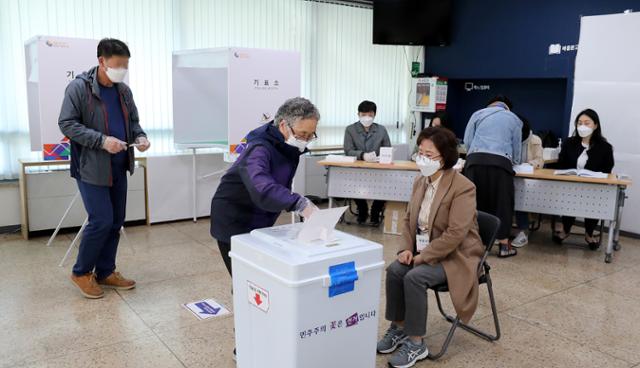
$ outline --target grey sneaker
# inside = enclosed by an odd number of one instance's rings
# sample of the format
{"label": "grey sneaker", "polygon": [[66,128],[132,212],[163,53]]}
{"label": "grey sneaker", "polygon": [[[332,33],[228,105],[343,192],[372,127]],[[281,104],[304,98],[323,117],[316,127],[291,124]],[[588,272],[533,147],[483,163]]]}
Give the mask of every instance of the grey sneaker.
{"label": "grey sneaker", "polygon": [[387,354],[395,351],[397,347],[401,344],[408,338],[403,331],[396,326],[392,324],[386,332],[382,339],[377,343],[377,352],[383,354]]}
{"label": "grey sneaker", "polygon": [[414,344],[411,340],[407,339],[402,345],[397,352],[396,352],[390,357],[388,361],[389,365],[395,368],[405,368],[412,367],[415,363],[428,357],[429,352],[427,347],[424,341],[420,344]]}
{"label": "grey sneaker", "polygon": [[516,248],[520,248],[523,247],[528,244],[528,238],[524,231],[520,231],[517,236],[516,236],[512,242],[512,246]]}

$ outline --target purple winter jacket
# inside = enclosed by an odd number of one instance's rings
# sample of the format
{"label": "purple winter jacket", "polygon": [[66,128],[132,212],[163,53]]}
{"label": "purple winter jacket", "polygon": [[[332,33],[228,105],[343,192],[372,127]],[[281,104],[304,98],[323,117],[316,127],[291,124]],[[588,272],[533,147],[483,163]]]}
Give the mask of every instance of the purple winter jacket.
{"label": "purple winter jacket", "polygon": [[296,171],[301,153],[297,148],[287,144],[279,130],[270,122],[250,132],[247,136],[247,145],[236,161],[222,178],[211,203],[211,222],[210,233],[216,240],[230,242],[231,236],[247,233],[255,229],[273,226],[282,210],[293,211],[304,198],[298,194],[291,192],[292,181]]}

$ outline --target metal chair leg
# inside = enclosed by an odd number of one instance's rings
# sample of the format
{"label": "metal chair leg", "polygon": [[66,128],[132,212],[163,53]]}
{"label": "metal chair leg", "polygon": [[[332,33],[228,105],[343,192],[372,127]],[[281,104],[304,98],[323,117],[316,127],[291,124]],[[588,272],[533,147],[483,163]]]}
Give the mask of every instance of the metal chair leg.
{"label": "metal chair leg", "polygon": [[492,313],[494,321],[495,332],[494,336],[489,335],[485,336],[488,337],[490,341],[496,341],[500,338],[501,334],[499,321],[498,317],[498,313],[495,301],[495,297],[493,292],[492,281],[489,274],[487,274],[487,288],[489,295]]}
{"label": "metal chair leg", "polygon": [[432,360],[436,360],[443,356],[445,354],[452,339],[455,331],[460,323],[461,323],[458,317],[452,323],[452,325],[444,342],[439,352],[435,354],[429,353],[428,358],[428,359]]}
{"label": "metal chair leg", "polygon": [[500,337],[501,334],[497,310],[492,286],[492,282],[489,274],[487,274],[487,280],[486,284],[488,290],[495,330],[495,335],[492,335],[486,332],[480,330],[474,327],[459,321],[458,316],[454,317],[446,313],[443,309],[438,292],[435,291],[438,308],[443,316],[448,322],[453,323],[458,320],[457,325],[463,329],[484,339],[490,341],[497,341]]}

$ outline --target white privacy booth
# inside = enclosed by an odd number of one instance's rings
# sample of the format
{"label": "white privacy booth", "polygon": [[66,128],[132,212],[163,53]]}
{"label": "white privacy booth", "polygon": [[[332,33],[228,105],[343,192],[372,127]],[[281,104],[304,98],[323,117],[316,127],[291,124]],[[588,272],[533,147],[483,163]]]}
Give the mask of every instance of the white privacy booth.
{"label": "white privacy booth", "polygon": [[174,139],[176,144],[182,147],[191,148],[219,146],[227,148],[232,153],[248,132],[273,119],[278,107],[286,100],[300,95],[300,56],[298,52],[277,50],[238,48],[232,47],[178,51],[173,53],[173,99]]}
{"label": "white privacy booth", "polygon": [[300,223],[256,230],[248,234],[232,237],[230,255],[232,259],[236,342],[238,367],[318,368],[335,367],[375,367],[377,334],[382,270],[384,266],[382,245],[335,230],[332,241],[299,243],[295,236],[304,224]]}
{"label": "white privacy booth", "polygon": [[35,36],[25,42],[25,53],[30,141],[32,151],[43,151],[44,160],[64,160],[69,158],[69,146],[68,142],[59,130],[58,123],[59,114],[67,84],[79,74],[98,64],[96,53],[98,40],[88,39],[69,38],[50,36]]}
{"label": "white privacy booth", "polygon": [[[192,211],[193,221],[197,222],[198,210],[197,188],[198,186],[196,150],[200,148],[220,148],[224,154],[224,161],[232,163],[244,147],[243,140],[250,131],[273,119],[279,106],[287,99],[300,96],[301,82],[300,56],[298,52],[278,50],[228,47],[174,51],[172,62],[174,142],[179,149],[190,149],[192,153]],[[206,178],[224,173],[223,169],[206,175]]]}

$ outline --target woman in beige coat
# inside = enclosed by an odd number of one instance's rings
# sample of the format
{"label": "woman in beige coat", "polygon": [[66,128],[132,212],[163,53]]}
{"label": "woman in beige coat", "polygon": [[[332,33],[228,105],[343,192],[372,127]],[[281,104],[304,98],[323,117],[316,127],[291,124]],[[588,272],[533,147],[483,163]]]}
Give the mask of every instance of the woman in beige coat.
{"label": "woman in beige coat", "polygon": [[397,259],[387,268],[386,287],[387,304],[385,317],[392,323],[385,335],[378,343],[377,349],[379,353],[394,353],[389,360],[391,367],[409,367],[428,356],[428,350],[422,338],[426,333],[427,307],[427,287],[447,282],[452,302],[457,313],[463,322],[467,323],[475,312],[478,301],[478,281],[477,268],[484,250],[478,230],[475,187],[473,183],[453,169],[458,157],[456,136],[450,131],[442,128],[430,127],[421,132],[417,141],[420,154],[416,162],[422,173],[414,182],[412,195],[404,221],[401,243]]}

